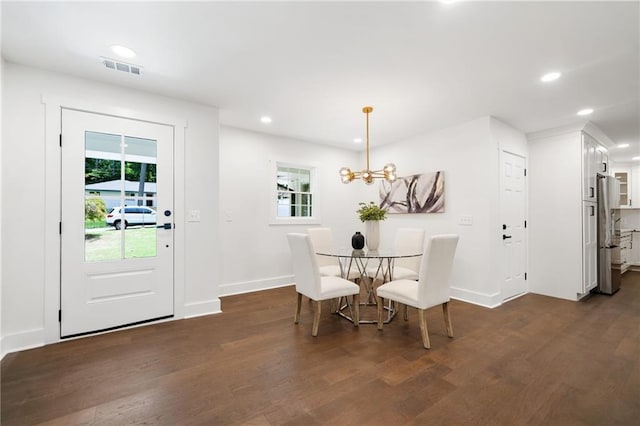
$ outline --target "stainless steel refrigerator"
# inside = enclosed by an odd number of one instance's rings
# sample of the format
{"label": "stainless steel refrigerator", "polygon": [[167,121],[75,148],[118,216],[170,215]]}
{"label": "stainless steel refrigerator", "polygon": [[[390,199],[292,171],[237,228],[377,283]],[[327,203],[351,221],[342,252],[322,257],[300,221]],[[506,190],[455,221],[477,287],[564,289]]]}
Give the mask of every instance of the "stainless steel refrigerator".
{"label": "stainless steel refrigerator", "polygon": [[619,182],[615,177],[598,175],[597,181],[598,189],[598,245],[599,249],[598,254],[598,292],[606,294],[613,294],[620,288],[621,275],[620,266],[613,263],[615,259],[619,258],[619,247],[613,243],[614,237],[619,230],[620,213],[618,209],[619,205]]}

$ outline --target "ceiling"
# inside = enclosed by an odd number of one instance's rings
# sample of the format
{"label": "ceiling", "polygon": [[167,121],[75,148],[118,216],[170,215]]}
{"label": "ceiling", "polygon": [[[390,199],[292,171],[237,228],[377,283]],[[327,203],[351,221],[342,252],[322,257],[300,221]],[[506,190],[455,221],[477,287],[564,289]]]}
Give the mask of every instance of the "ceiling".
{"label": "ceiling", "polygon": [[[395,142],[490,114],[527,133],[590,120],[616,143],[631,143],[629,149],[612,148],[611,158],[623,162],[640,153],[639,97],[639,2],[462,2],[448,5],[437,2],[123,2],[2,2],[2,54],[5,60],[219,107],[221,124],[359,150],[365,147],[352,139],[364,136],[363,106],[372,105],[371,146]],[[142,76],[134,76],[105,68],[99,57],[114,57],[110,45],[126,45],[137,52],[137,58],[124,61],[143,66]],[[551,83],[540,83],[541,74],[559,70],[563,77]],[[589,107],[595,110],[589,117],[577,117],[576,111]],[[274,120],[267,125],[258,121],[265,114]]]}

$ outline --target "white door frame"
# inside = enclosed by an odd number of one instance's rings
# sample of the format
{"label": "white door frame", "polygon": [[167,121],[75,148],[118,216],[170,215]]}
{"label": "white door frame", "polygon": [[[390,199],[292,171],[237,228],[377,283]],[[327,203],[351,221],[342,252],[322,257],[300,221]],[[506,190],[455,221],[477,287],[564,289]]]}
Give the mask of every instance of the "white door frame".
{"label": "white door frame", "polygon": [[186,120],[157,114],[130,110],[124,106],[91,102],[45,94],[41,100],[45,108],[45,212],[45,224],[44,305],[44,343],[48,344],[61,341],[58,314],[60,308],[61,252],[59,225],[61,218],[61,154],[60,143],[61,121],[61,108],[65,108],[117,117],[167,125],[174,127],[174,201],[174,220],[176,225],[174,232],[174,319],[184,318],[185,236],[184,216],[185,194],[185,143]]}
{"label": "white door frame", "polygon": [[[528,170],[528,158],[525,154],[505,149],[499,149],[499,171],[500,179],[499,183],[500,193],[500,208],[499,212],[500,218],[500,227],[502,223],[503,200],[502,187],[502,165],[505,154],[513,155],[522,158],[524,161],[524,167],[525,171]],[[528,182],[527,175],[525,175],[524,184],[524,209],[525,221],[527,221],[527,225],[523,231],[524,263],[525,277],[528,270],[528,229]],[[526,294],[529,292],[529,283],[528,279],[525,279],[525,289],[523,293],[504,299],[502,298],[503,290],[502,286],[504,277],[500,276],[500,287],[499,291],[500,303],[502,303],[517,298]],[[500,242],[501,263],[507,260],[504,256],[504,250],[502,250],[503,243]],[[498,231],[502,231],[500,228]]]}

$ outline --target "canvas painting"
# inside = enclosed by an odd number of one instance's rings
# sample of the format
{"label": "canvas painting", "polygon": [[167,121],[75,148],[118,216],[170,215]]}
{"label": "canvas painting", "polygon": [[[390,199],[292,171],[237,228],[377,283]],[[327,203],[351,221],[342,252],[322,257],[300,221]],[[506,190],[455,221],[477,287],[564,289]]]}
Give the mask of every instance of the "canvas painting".
{"label": "canvas painting", "polygon": [[391,183],[385,181],[381,182],[380,191],[380,207],[384,208],[390,213],[440,213],[444,212],[444,171],[437,171],[432,173],[417,174],[405,177],[399,177],[395,182]]}

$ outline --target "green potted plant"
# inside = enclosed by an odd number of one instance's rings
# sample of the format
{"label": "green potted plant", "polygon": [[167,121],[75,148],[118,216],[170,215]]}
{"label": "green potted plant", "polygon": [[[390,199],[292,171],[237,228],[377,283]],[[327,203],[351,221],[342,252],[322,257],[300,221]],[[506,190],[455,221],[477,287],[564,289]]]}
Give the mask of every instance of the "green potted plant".
{"label": "green potted plant", "polygon": [[372,201],[368,204],[363,202],[358,203],[360,207],[357,211],[359,217],[362,222],[371,221],[375,221],[386,220],[387,211],[381,208]]}
{"label": "green potted plant", "polygon": [[363,202],[359,203],[359,209],[355,212],[357,212],[361,221],[365,223],[365,240],[368,250],[377,250],[379,243],[379,221],[386,220],[387,212],[372,201],[367,204]]}

